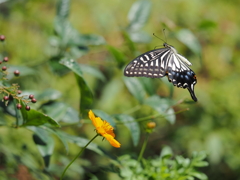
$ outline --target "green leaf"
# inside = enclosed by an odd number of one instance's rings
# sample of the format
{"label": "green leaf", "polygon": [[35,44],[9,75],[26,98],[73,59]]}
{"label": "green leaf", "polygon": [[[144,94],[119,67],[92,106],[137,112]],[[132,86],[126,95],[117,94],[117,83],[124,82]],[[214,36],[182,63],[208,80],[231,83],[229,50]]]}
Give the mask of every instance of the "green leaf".
{"label": "green leaf", "polygon": [[116,125],[116,124],[113,118],[109,115],[103,111],[95,109],[91,110],[95,113],[94,114],[98,116],[99,118],[100,116],[102,120],[105,120],[111,124],[111,127],[112,125],[115,129]]}
{"label": "green leaf", "polygon": [[193,157],[194,159],[199,161],[204,160],[207,156],[206,152],[202,151],[200,152],[193,152]]}
{"label": "green leaf", "polygon": [[59,0],[57,4],[57,9],[56,7],[57,11],[57,17],[62,18],[60,19],[64,19],[68,18],[70,6],[70,0]]}
{"label": "green leaf", "polygon": [[124,114],[117,114],[119,115],[115,115],[116,119],[123,123],[129,130],[131,134],[131,138],[132,136],[134,146],[137,146],[138,142],[139,144],[140,134],[140,129],[139,125],[132,116],[131,116]]}
{"label": "green leaf", "polygon": [[23,118],[23,122],[24,121],[22,126],[39,126],[47,123],[51,125],[56,127],[60,127],[60,126],[57,121],[56,121],[50,117],[44,114],[33,109],[32,109],[28,111],[25,109],[25,105],[21,102],[22,107],[21,109],[21,113]]}
{"label": "green leaf", "polygon": [[129,36],[132,41],[136,43],[150,43],[151,39],[152,39],[150,35],[148,33],[141,31],[136,31],[138,32],[133,31],[129,31]]}
{"label": "green leaf", "polygon": [[125,84],[132,95],[141,103],[143,103],[144,99],[146,95],[145,88],[144,90],[143,86],[137,78],[131,77],[123,77],[123,79],[125,83]]}
{"label": "green leaf", "polygon": [[193,166],[198,167],[205,167],[209,165],[209,163],[205,161],[197,161],[199,162],[195,162],[194,161]]}
{"label": "green leaf", "polygon": [[132,6],[128,14],[128,19],[130,24],[129,25],[128,29],[132,31],[137,31],[141,29],[146,23],[150,14],[151,10],[151,2],[147,0],[140,0],[136,2],[132,5]]}
{"label": "green leaf", "polygon": [[156,91],[156,87],[154,86],[154,82],[152,81],[155,81],[151,78],[140,77],[138,78],[146,91],[150,96],[154,95]]}
{"label": "green leaf", "polygon": [[106,79],[102,72],[98,70],[98,69],[88,65],[82,64],[81,63],[80,67],[83,73],[87,73],[103,81],[106,81]]}
{"label": "green leaf", "polygon": [[164,115],[164,116],[166,119],[166,121],[167,119],[169,123],[174,124],[176,120],[176,116],[174,111],[173,108],[169,108]]}
{"label": "green leaf", "polygon": [[[74,46],[72,44],[69,50],[66,54],[66,57],[69,53],[69,56],[75,59],[77,59],[81,57],[87,53],[88,49],[89,48],[85,47],[81,48],[83,47],[79,48],[78,46]],[[71,41],[70,43],[72,43]]]}
{"label": "green leaf", "polygon": [[196,177],[197,178],[201,180],[207,180],[208,178],[204,173],[198,172],[190,172],[189,174]]}
{"label": "green leaf", "polygon": [[170,102],[166,99],[160,98],[159,96],[155,95],[153,96],[152,96],[145,100],[144,103],[145,104],[153,108],[154,109],[160,114],[164,115],[169,107]]}
{"label": "green leaf", "polygon": [[43,106],[43,108],[44,112],[53,118],[57,121],[62,121],[66,123],[75,123],[79,122],[79,119],[78,112],[74,109],[68,105],[64,103],[58,102],[53,102],[53,103],[46,105]]}
{"label": "green leaf", "polygon": [[41,93],[37,95],[37,99],[39,103],[40,101],[42,105],[43,104],[49,102],[54,101],[58,99],[62,96],[62,93],[57,90],[53,89],[47,89],[45,90]]}
{"label": "green leaf", "polygon": [[44,129],[37,127],[29,127],[27,128],[34,132],[33,137],[33,139],[40,153],[43,158],[45,166],[48,167],[50,162],[50,158],[53,152],[54,148],[54,141],[52,137],[50,136],[49,132]]}
{"label": "green leaf", "polygon": [[113,56],[116,61],[118,65],[119,68],[120,66],[120,68],[125,64],[126,60],[126,59],[125,55],[116,48],[112,46],[108,46],[107,45],[108,49]]}
{"label": "green leaf", "polygon": [[187,46],[189,49],[193,51],[193,52],[201,57],[202,49],[201,51],[201,46],[198,40],[195,36],[190,30],[186,29],[183,29],[179,30],[176,34],[177,39]]}
{"label": "green leaf", "polygon": [[160,157],[163,158],[168,158],[172,157],[173,153],[171,148],[168,146],[164,146],[161,152]]}
{"label": "green leaf", "polygon": [[90,108],[92,104],[93,100],[93,96],[91,91],[87,84],[82,75],[82,72],[80,67],[78,63],[76,63],[73,59],[69,58],[62,58],[60,62],[62,64],[70,69],[75,73],[76,77],[80,90],[81,97],[80,102],[80,110],[83,110],[87,108]]}
{"label": "green leaf", "polygon": [[79,39],[77,39],[79,43],[82,43],[77,45],[82,45],[80,44],[88,46],[89,45],[102,45],[106,43],[105,39],[102,36],[94,34],[81,34],[79,37]]}

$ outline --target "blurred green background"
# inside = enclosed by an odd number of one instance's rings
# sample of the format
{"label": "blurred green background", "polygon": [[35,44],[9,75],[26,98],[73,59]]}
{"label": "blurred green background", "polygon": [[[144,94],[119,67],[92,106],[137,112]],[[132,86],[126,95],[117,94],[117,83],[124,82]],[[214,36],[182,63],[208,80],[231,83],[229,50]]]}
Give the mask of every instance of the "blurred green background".
{"label": "blurred green background", "polygon": [[[240,2],[236,0],[228,1],[220,0],[216,1],[168,0],[152,0],[148,18],[141,29],[140,33],[133,37],[128,33],[133,42],[129,42],[124,33],[129,26],[128,14],[132,5],[136,1],[104,0],[99,1],[83,0],[71,0],[69,20],[74,28],[83,34],[95,34],[101,36],[105,39],[105,44],[101,43],[89,46],[89,51],[77,59],[78,63],[90,65],[100,70],[106,79],[100,80],[87,73],[83,74],[94,95],[93,108],[102,110],[110,114],[116,114],[126,112],[131,108],[138,105],[138,101],[130,94],[122,80],[123,76],[123,67],[135,57],[158,46],[163,45],[162,41],[151,35],[153,33],[165,40],[162,31],[165,27],[166,41],[172,45],[193,64],[192,68],[196,74],[198,82],[194,89],[199,101],[195,103],[184,103],[173,107],[176,112],[186,108],[190,110],[177,114],[175,123],[171,124],[163,118],[157,121],[157,130],[150,136],[146,157],[159,153],[163,145],[169,145],[176,154],[187,156],[194,151],[207,151],[209,167],[202,169],[211,180],[235,180],[240,179],[240,95],[239,91],[240,85],[239,81],[240,63],[239,58],[240,40],[239,31],[240,19],[239,12]],[[54,43],[54,30],[53,26],[56,13],[56,1],[42,0],[29,1],[25,0],[0,0],[0,34],[6,35],[6,43],[0,47],[0,51],[9,56],[11,65],[31,67],[35,70],[34,74],[21,77],[15,80],[23,90],[40,91],[50,88],[58,90],[62,93],[60,100],[79,110],[79,91],[73,73],[58,74],[52,71],[49,61],[54,51],[51,47]],[[134,152],[139,153],[139,146],[134,147],[129,137],[129,133],[121,126],[117,128],[117,138],[122,144],[121,151],[127,153]],[[21,144],[18,136],[22,130],[12,130],[0,128],[0,136],[5,136],[1,142],[5,145],[9,143],[20,148]],[[67,133],[91,138],[94,133],[90,124],[83,122],[83,126],[65,127]],[[162,97],[168,96],[172,85],[156,79],[151,81],[156,88],[158,94]],[[173,99],[177,101],[185,99],[191,100],[187,90],[173,88]],[[52,160],[54,162],[65,153],[60,142],[57,141]],[[141,111],[134,112],[135,117],[144,117],[152,111],[146,107],[141,107]],[[100,158],[88,150],[84,156],[95,162]],[[31,145],[31,139],[25,131],[24,134],[26,143]],[[75,155],[78,151],[74,146],[70,146],[70,154]],[[119,150],[113,149],[114,154],[122,154]],[[104,143],[104,148],[111,150],[109,145]],[[191,43],[192,37],[196,43]],[[101,143],[100,137],[96,142]]]}

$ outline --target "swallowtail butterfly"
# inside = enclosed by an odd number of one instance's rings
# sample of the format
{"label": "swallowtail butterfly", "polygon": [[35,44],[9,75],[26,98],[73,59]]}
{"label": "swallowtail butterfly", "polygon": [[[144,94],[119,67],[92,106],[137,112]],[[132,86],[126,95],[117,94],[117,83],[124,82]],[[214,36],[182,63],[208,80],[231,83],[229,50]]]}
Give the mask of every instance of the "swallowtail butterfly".
{"label": "swallowtail butterfly", "polygon": [[130,77],[137,76],[135,77],[140,77],[161,78],[167,76],[169,81],[175,86],[182,88],[187,88],[193,100],[197,102],[197,98],[194,92],[194,87],[197,82],[196,76],[194,72],[188,67],[192,65],[184,56],[177,53],[176,49],[172,46],[165,43],[163,43],[164,48],[157,49],[149,51],[137,57],[133,60],[125,67],[124,71],[124,75]]}

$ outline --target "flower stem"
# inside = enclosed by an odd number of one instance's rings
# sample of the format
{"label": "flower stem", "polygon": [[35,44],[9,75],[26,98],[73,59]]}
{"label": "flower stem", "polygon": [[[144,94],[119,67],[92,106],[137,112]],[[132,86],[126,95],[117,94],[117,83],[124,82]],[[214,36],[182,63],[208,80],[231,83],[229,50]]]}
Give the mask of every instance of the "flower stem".
{"label": "flower stem", "polygon": [[146,148],[149,137],[150,134],[148,132],[147,135],[145,139],[142,147],[140,153],[138,157],[137,162],[134,168],[133,173],[131,177],[132,180],[133,177],[136,173],[137,166],[141,160]]}
{"label": "flower stem", "polygon": [[145,139],[141,150],[137,161],[138,161],[138,163],[141,161],[143,154],[146,148],[149,137],[149,133],[147,133],[147,137]]}
{"label": "flower stem", "polygon": [[85,145],[77,155],[67,166],[64,170],[61,176],[60,180],[62,180],[67,170],[71,165],[84,151],[91,142],[98,136],[100,135],[97,134]]}

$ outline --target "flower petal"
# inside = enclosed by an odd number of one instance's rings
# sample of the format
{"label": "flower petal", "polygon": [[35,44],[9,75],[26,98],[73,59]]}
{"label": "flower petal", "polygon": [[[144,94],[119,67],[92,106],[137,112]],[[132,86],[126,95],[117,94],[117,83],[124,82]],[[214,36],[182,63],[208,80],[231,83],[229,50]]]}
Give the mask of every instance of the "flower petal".
{"label": "flower petal", "polygon": [[102,135],[106,138],[113,147],[120,148],[121,144],[116,140],[113,138],[114,137],[108,134],[107,134]]}
{"label": "flower petal", "polygon": [[102,122],[101,118],[97,117],[96,118],[94,114],[90,109],[89,113],[89,117],[93,124],[96,128],[99,127],[101,127],[103,124],[103,120]]}

